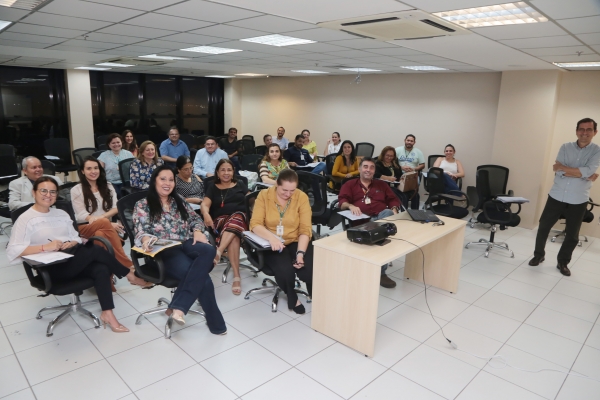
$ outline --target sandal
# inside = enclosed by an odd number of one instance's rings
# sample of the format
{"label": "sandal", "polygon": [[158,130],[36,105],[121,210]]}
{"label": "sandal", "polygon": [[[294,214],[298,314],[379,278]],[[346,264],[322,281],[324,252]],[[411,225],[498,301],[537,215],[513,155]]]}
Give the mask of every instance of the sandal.
{"label": "sandal", "polygon": [[[235,277],[233,278],[232,287],[232,293],[237,296],[238,295],[240,295],[242,291],[241,286],[241,278],[239,277]],[[236,282],[239,283],[239,286],[234,286]]]}
{"label": "sandal", "polygon": [[215,266],[219,263],[221,259],[222,254],[217,248],[216,252],[216,256],[213,262]]}

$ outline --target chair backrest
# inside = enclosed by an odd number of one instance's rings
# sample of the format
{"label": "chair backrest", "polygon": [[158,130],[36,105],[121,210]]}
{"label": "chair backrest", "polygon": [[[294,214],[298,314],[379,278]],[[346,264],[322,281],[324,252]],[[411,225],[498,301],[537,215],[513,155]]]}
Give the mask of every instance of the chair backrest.
{"label": "chair backrest", "polygon": [[149,137],[149,135],[143,134],[136,134],[135,137],[136,142],[138,146],[142,143],[148,140],[150,140]]}
{"label": "chair backrest", "polygon": [[363,157],[372,157],[373,155],[375,146],[373,144],[365,142],[360,142],[355,145],[356,152],[356,156]]}
{"label": "chair backrest", "polygon": [[427,178],[428,182],[427,186],[430,196],[434,196],[438,194],[444,193],[445,189],[444,180],[444,175],[443,177],[444,172],[441,168],[433,167],[429,169]]}
{"label": "chair backrest", "polygon": [[120,161],[118,166],[119,172],[120,177],[123,184],[127,186],[130,182],[130,167],[134,160],[135,162],[135,158],[132,158]]}
{"label": "chair backrest", "polygon": [[134,246],[135,236],[135,231],[133,223],[133,212],[136,202],[146,197],[148,192],[144,190],[145,191],[138,191],[123,197],[117,201],[117,206],[119,218],[122,223],[127,234],[129,238],[131,246]]}
{"label": "chair backrest", "polygon": [[79,182],[69,182],[62,185],[58,188],[58,192],[57,201],[64,201],[71,202],[71,189],[75,186],[79,184]]}
{"label": "chair backrest", "polygon": [[249,139],[253,141],[254,141],[254,136],[252,135],[244,135],[243,134],[242,139]]}
{"label": "chair backrest", "polygon": [[93,156],[96,152],[96,148],[81,148],[72,151],[74,163],[80,168],[83,163],[84,159],[89,156]]}
{"label": "chair backrest", "polygon": [[[327,177],[304,171],[296,171],[299,179],[298,185],[298,189],[306,193],[309,197],[309,201],[311,201],[311,208],[313,213],[313,217],[321,216],[327,211]],[[318,201],[314,191],[317,187],[320,191],[320,198]],[[312,184],[316,181],[318,182],[318,186]]]}
{"label": "chair backrest", "polygon": [[505,167],[497,165],[482,165],[477,167],[477,171],[484,170],[488,171],[488,183],[491,196],[492,195],[496,195],[507,194],[507,185],[509,174],[509,169]]}
{"label": "chair backrest", "polygon": [[98,150],[103,151],[104,151],[108,150],[108,146],[105,144],[99,144],[98,146]]}
{"label": "chair backrest", "polygon": [[16,156],[16,152],[15,147],[9,144],[0,144],[0,156],[11,156],[15,157]]}
{"label": "chair backrest", "polygon": [[181,134],[180,136],[180,140],[184,142],[188,147],[190,149],[194,147],[196,147],[196,137],[190,134]]}
{"label": "chair backrest", "polygon": [[56,167],[54,163],[50,161],[46,160],[41,160],[41,163],[44,170],[44,174],[47,175],[55,175],[56,171]]}
{"label": "chair backrest", "polygon": [[44,146],[47,155],[55,156],[61,158],[62,161],[70,163],[71,159],[71,155],[70,144],[69,139],[65,138],[53,138],[44,140]]}
{"label": "chair backrest", "polygon": [[255,141],[252,139],[243,139],[239,141],[240,148],[243,155],[250,155],[255,153]]}
{"label": "chair backrest", "polygon": [[5,176],[18,175],[10,179],[15,179],[19,177],[21,173],[15,156],[9,155],[0,155],[0,177]]}
{"label": "chair backrest", "polygon": [[258,164],[262,159],[264,157],[258,154],[249,154],[243,156],[241,162],[242,171],[243,170],[254,172],[258,172]]}
{"label": "chair backrest", "polygon": [[478,169],[476,173],[476,186],[478,198],[478,204],[476,208],[479,209],[486,202],[490,200],[493,196],[490,186],[489,175],[489,171],[486,169]]}
{"label": "chair backrest", "polygon": [[436,160],[440,157],[444,158],[446,156],[442,155],[429,155],[428,158],[428,169],[432,167],[433,167],[434,164]]}
{"label": "chair backrest", "polygon": [[[213,185],[214,183],[215,176],[213,175],[214,176],[204,178],[203,181],[205,189],[205,193],[208,188],[209,185]],[[248,186],[248,178],[245,177],[240,175],[234,175],[236,179],[237,179],[245,183],[246,186]]]}
{"label": "chair backrest", "polygon": [[200,136],[204,135],[204,130],[191,130],[191,134],[193,135]]}
{"label": "chair backrest", "polygon": [[337,153],[333,153],[326,156],[325,159],[327,175],[332,175],[333,166],[335,162],[336,156],[337,158]]}
{"label": "chair backrest", "polygon": [[[75,214],[72,205],[70,201],[57,200],[54,206],[56,208],[67,212],[73,223],[74,228],[78,233],[78,226],[75,218]],[[19,208],[11,212],[11,219],[14,224],[18,218],[34,204],[32,203]]]}
{"label": "chair backrest", "polygon": [[100,151],[96,151],[91,155],[97,159],[105,150],[98,150]]}
{"label": "chair backrest", "polygon": [[267,146],[263,145],[260,145],[255,147],[255,153],[260,155],[264,157],[264,154],[265,156],[267,150]]}
{"label": "chair backrest", "polygon": [[12,211],[10,215],[11,215],[11,220],[13,224],[14,224],[21,215],[31,207],[33,206],[33,203],[29,204],[28,204],[17,209]]}
{"label": "chair backrest", "polygon": [[260,192],[260,190],[252,192],[251,192],[246,195],[245,200],[246,208],[248,219],[248,221],[250,221],[252,217],[254,202]]}
{"label": "chair backrest", "polygon": [[207,139],[208,135],[201,135],[197,137],[197,147],[199,150],[205,147],[206,137]]}
{"label": "chair backrest", "polygon": [[107,138],[111,135],[100,135],[95,138],[95,140],[96,146],[99,150],[101,145],[107,146],[106,145],[106,141],[109,139]]}

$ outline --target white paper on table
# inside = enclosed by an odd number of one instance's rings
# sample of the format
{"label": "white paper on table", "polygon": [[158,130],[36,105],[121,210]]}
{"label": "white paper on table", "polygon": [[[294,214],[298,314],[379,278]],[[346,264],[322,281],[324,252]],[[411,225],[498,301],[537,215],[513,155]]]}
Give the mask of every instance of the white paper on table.
{"label": "white paper on table", "polygon": [[60,160],[60,158],[56,156],[46,155],[45,158],[49,160]]}
{"label": "white paper on table", "polygon": [[47,252],[35,254],[30,255],[21,257],[27,260],[34,261],[42,263],[47,264],[69,258],[74,256],[73,255],[57,251],[55,252]]}
{"label": "white paper on table", "polygon": [[499,196],[496,199],[504,203],[528,203],[529,201],[528,199],[521,197],[500,196]]}
{"label": "white paper on table", "polygon": [[345,210],[343,211],[338,211],[338,214],[350,220],[356,220],[369,219],[370,217],[368,215],[361,213],[361,215],[359,216],[354,215],[350,210]]}
{"label": "white paper on table", "polygon": [[308,168],[308,167],[312,168],[316,167],[319,163],[320,162],[315,162],[307,164],[303,166],[301,166],[297,165],[297,168]]}

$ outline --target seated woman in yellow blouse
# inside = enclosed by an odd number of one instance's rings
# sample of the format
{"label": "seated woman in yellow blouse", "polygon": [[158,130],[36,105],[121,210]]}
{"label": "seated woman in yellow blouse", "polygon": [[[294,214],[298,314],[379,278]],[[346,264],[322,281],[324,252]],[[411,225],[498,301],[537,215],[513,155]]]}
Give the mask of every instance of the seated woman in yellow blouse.
{"label": "seated woman in yellow blouse", "polygon": [[310,139],[310,132],[308,129],[304,129],[301,133],[305,140],[303,147],[304,149],[308,150],[309,153],[312,158],[315,158],[318,154],[317,146],[315,142]]}
{"label": "seated woman in yellow blouse", "polygon": [[360,175],[358,170],[359,164],[353,143],[349,140],[345,140],[342,144],[335,161],[332,171],[332,176],[339,178],[349,178]]}
{"label": "seated woman in yellow blouse", "polygon": [[313,256],[313,246],[311,241],[312,229],[312,213],[308,197],[305,193],[297,190],[298,177],[295,171],[287,169],[280,172],[275,186],[260,192],[255,202],[252,217],[250,223],[250,230],[257,235],[269,241],[272,251],[265,253],[265,263],[274,273],[277,284],[286,293],[288,301],[288,308],[298,314],[305,314],[305,309],[294,290],[296,276],[306,284],[308,293],[312,296]]}

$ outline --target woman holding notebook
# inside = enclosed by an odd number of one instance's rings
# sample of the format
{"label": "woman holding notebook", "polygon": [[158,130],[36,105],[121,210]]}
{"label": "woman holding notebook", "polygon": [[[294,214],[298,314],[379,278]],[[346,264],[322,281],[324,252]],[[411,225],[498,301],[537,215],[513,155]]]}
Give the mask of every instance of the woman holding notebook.
{"label": "woman holding notebook", "polygon": [[153,173],[150,180],[147,197],[138,201],[134,207],[133,220],[136,235],[134,243],[145,251],[152,251],[152,242],[161,239],[182,241],[181,245],[165,249],[160,254],[166,266],[166,273],[179,281],[167,314],[180,325],[185,324],[184,316],[198,299],[205,314],[207,324],[211,333],[221,335],[227,332],[225,322],[216,302],[213,283],[209,275],[214,266],[213,262],[216,252],[215,248],[209,244],[204,223],[188,204],[175,191],[176,182],[175,173],[170,167],[164,165],[157,168]]}
{"label": "woman holding notebook", "polygon": [[146,286],[147,282],[135,276],[133,271],[123,265],[101,247],[90,243],[82,245],[82,241],[74,227],[70,216],[64,211],[50,207],[56,202],[58,191],[57,183],[51,177],[41,176],[33,185],[34,204],[17,219],[12,230],[7,252],[9,263],[21,261],[20,257],[48,252],[64,252],[73,256],[60,263],[46,267],[52,280],[58,282],[72,279],[76,277],[84,277],[92,279],[102,310],[100,318],[106,328],[107,323],[113,332],[121,333],[130,331],[120,324],[113,313],[114,306],[111,286],[110,275],[113,274],[120,278],[125,277],[133,284]]}

